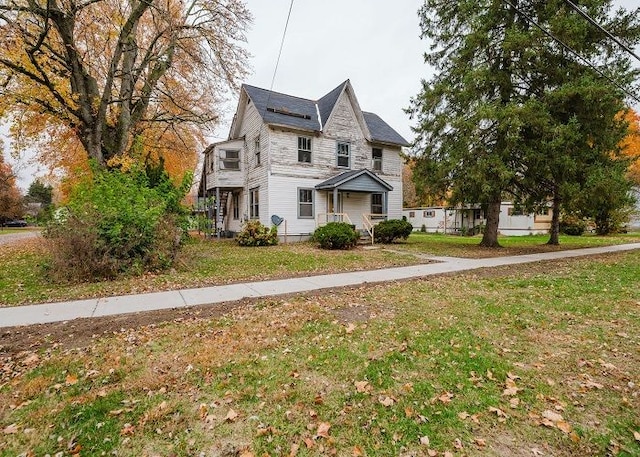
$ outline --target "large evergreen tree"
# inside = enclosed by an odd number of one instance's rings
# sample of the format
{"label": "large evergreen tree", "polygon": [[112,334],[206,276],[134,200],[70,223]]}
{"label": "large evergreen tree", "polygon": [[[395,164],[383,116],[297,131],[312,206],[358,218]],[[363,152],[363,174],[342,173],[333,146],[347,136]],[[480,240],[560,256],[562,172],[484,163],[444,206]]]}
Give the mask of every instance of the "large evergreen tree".
{"label": "large evergreen tree", "polygon": [[[623,125],[615,119],[615,109],[622,109],[623,95],[615,86],[578,60],[534,25],[534,21],[560,35],[561,39],[591,57],[621,84],[628,84],[634,77],[628,62],[614,43],[561,0],[524,2],[515,0],[448,1],[427,0],[420,11],[422,34],[434,43],[425,60],[438,71],[430,81],[424,81],[421,93],[413,99],[410,111],[417,119],[417,163],[415,174],[433,192],[450,193],[450,203],[480,203],[487,208],[487,223],[481,245],[496,246],[500,201],[508,194],[532,205],[550,197],[564,199],[584,178],[585,162],[607,164],[602,159],[616,147],[617,132]],[[619,12],[610,19],[611,0],[592,0],[588,2],[589,12],[613,31],[633,43],[637,42],[638,22],[631,14]],[[585,153],[584,144],[592,149]]]}

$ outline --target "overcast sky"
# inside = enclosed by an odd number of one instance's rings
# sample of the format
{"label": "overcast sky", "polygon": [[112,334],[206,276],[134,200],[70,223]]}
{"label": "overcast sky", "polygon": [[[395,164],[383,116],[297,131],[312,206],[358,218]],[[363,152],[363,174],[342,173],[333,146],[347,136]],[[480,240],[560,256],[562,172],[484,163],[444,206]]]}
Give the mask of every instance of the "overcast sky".
{"label": "overcast sky", "polygon": [[[376,0],[295,0],[280,62],[272,90],[310,99],[319,98],[346,80],[350,79],[362,110],[375,112],[408,140],[412,140],[409,118],[403,111],[420,89],[420,81],[431,76],[430,70],[423,62],[423,55],[428,45],[419,38],[419,21],[417,12],[423,0],[404,0],[398,1]],[[247,4],[255,19],[247,36],[247,46],[252,56],[250,63],[253,70],[246,83],[267,89],[271,87],[274,70],[291,0],[247,0]],[[225,122],[211,135],[211,142],[226,139],[230,122],[236,107],[236,100],[232,100],[226,110]],[[34,165],[28,166],[24,160],[16,166],[20,175],[19,184],[25,190],[33,179]],[[637,0],[621,0],[616,3],[629,8],[635,7]]]}

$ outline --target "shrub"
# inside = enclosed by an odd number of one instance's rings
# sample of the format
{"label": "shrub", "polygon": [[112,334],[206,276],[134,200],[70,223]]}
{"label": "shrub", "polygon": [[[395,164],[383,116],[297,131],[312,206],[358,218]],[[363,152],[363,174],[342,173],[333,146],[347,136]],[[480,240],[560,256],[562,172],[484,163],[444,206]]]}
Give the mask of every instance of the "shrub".
{"label": "shrub", "polygon": [[426,233],[427,231],[426,225],[424,224],[423,223],[420,229],[420,230],[422,233]]}
{"label": "shrub", "polygon": [[397,239],[404,239],[406,240],[413,230],[412,224],[406,221],[394,219],[396,220],[388,220],[380,222],[375,226],[374,233],[375,242],[387,243],[391,243]]}
{"label": "shrub", "polygon": [[262,224],[257,220],[250,220],[245,223],[241,232],[236,236],[236,240],[240,246],[269,246],[278,244],[278,238],[277,227],[274,226],[270,229]]}
{"label": "shrub", "polygon": [[111,279],[123,274],[139,274],[143,272],[168,268],[174,260],[186,231],[187,215],[179,202],[191,185],[186,178],[180,187],[174,186],[165,172],[152,187],[144,169],[134,167],[128,171],[112,170],[94,171],[92,178],[85,179],[72,190],[66,209],[57,212],[45,229],[45,235],[49,240],[53,256],[51,267],[52,276],[62,279]]}
{"label": "shrub", "polygon": [[311,239],[319,244],[322,249],[351,249],[356,245],[359,235],[350,224],[343,222],[330,222],[316,229]]}
{"label": "shrub", "polygon": [[560,223],[560,229],[561,233],[572,236],[581,236],[584,232],[586,228],[586,222],[577,216],[573,215],[564,215]]}

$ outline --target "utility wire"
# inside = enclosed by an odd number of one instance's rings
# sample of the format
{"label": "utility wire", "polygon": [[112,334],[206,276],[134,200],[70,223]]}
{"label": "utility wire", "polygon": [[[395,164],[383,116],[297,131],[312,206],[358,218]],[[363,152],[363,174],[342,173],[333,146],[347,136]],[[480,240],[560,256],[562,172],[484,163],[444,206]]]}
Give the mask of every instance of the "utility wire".
{"label": "utility wire", "polygon": [[577,12],[589,22],[601,31],[616,43],[623,49],[632,56],[640,62],[640,57],[631,49],[625,44],[607,30],[596,21],[587,13],[570,0],[564,0],[568,5]]}
{"label": "utility wire", "polygon": [[584,63],[619,89],[639,103],[640,103],[640,98],[629,91],[595,66],[587,59],[582,56],[576,51],[560,39],[540,25],[530,16],[515,5],[509,0],[503,0],[524,17],[532,24],[550,38],[558,43],[564,48]]}
{"label": "utility wire", "polygon": [[294,0],[291,0],[285,25],[279,50],[278,56],[276,62],[268,96],[267,101],[265,105],[265,115],[270,100],[278,68],[282,53],[286,35],[289,23],[294,2]]}

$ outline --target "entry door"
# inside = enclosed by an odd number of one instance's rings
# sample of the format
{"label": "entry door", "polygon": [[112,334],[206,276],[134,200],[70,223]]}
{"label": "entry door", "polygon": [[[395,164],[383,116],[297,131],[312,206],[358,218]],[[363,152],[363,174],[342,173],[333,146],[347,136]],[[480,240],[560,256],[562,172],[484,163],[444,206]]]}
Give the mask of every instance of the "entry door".
{"label": "entry door", "polygon": [[334,211],[334,205],[333,194],[334,193],[330,192],[327,195],[327,206],[328,210],[327,213],[343,213],[343,195],[342,193],[338,193],[338,207],[336,211]]}

